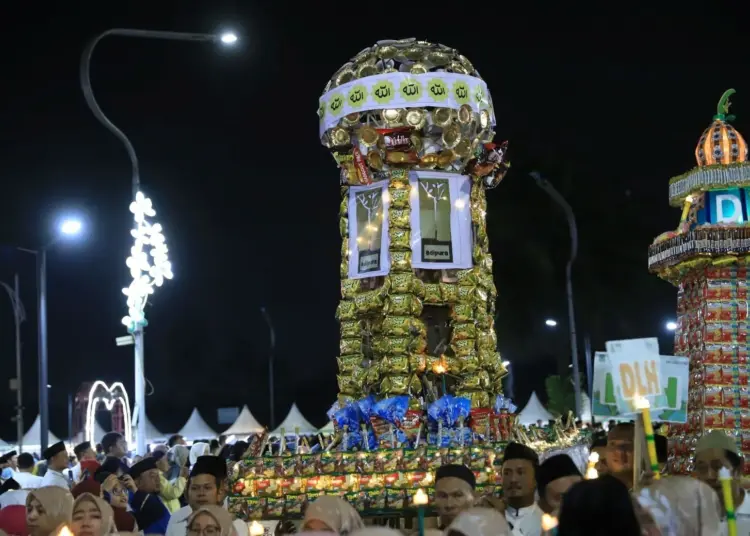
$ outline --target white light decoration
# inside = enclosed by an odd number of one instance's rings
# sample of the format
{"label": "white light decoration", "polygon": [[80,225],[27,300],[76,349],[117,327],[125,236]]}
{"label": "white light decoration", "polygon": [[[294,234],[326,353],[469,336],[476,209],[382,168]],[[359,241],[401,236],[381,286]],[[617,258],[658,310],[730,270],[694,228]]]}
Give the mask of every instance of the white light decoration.
{"label": "white light decoration", "polygon": [[132,444],[132,435],[131,414],[128,394],[121,382],[115,382],[111,386],[100,380],[96,380],[92,385],[89,392],[86,415],[85,430],[85,440],[91,442],[95,442],[94,434],[95,428],[95,416],[99,404],[103,403],[108,411],[111,411],[115,403],[119,402],[123,409],[125,434],[125,438],[128,445]]}
{"label": "white light decoration", "polygon": [[162,231],[162,226],[158,223],[150,223],[149,218],[155,217],[156,213],[149,198],[139,191],[130,205],[130,211],[134,214],[135,227],[131,232],[134,242],[130,255],[126,260],[126,264],[133,279],[129,287],[122,289],[127,298],[128,315],[123,318],[122,322],[131,333],[147,325],[144,311],[149,295],[154,293],[154,288],[162,286],[164,280],[173,278],[171,263],[168,259],[168,251]]}

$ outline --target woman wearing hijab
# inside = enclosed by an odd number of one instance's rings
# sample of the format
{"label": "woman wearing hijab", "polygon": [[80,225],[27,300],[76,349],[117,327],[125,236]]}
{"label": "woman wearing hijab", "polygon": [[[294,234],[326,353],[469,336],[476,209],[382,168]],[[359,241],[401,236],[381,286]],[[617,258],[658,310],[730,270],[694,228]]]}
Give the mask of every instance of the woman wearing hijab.
{"label": "woman wearing hijab", "polygon": [[187,521],[187,525],[186,536],[244,536],[246,535],[238,535],[233,525],[233,519],[229,512],[223,508],[215,505],[207,505],[201,507],[192,513]]}
{"label": "woman wearing hijab", "polygon": [[361,518],[357,512],[348,502],[338,497],[323,495],[310,504],[305,512],[302,528],[302,532],[311,532],[322,531],[333,532],[343,536],[362,529],[364,525]]}
{"label": "woman wearing hijab", "polygon": [[101,498],[91,493],[85,492],[77,497],[74,502],[70,528],[75,536],[103,536],[114,533],[116,529],[114,521],[114,514],[112,508]]}
{"label": "woman wearing hijab", "polygon": [[102,496],[109,504],[112,508],[116,527],[119,532],[137,532],[138,530],[135,518],[131,513],[127,511],[128,505],[128,493],[123,483],[114,475],[109,473],[99,472],[96,479],[101,481],[101,485]]}
{"label": "woman wearing hijab", "polygon": [[190,449],[189,453],[189,457],[190,465],[194,465],[198,458],[205,455],[210,455],[210,447],[208,443],[194,443]]}
{"label": "woman wearing hijab", "polygon": [[445,532],[446,536],[508,536],[512,534],[504,515],[492,508],[480,508],[471,508],[459,514]]}
{"label": "woman wearing hijab", "polygon": [[[712,536],[724,533],[726,528],[722,526],[721,517],[722,517],[721,506],[718,496],[710,486],[694,478],[683,476],[672,476],[655,482],[641,491],[636,498],[638,505],[648,513],[655,526],[650,527],[655,534],[657,527],[661,536]],[[647,529],[649,524],[646,516],[641,516],[641,524]]]}
{"label": "woman wearing hijab", "polygon": [[169,470],[166,475],[166,478],[171,481],[179,477],[183,469],[188,463],[190,454],[190,450],[186,445],[176,444],[168,451],[168,459],[170,466]]}
{"label": "woman wearing hijab", "polygon": [[641,536],[641,529],[630,494],[625,484],[612,475],[606,475],[597,479],[585,480],[572,486],[563,497],[557,531],[557,536]]}
{"label": "woman wearing hijab", "polygon": [[26,502],[26,521],[29,536],[48,536],[57,530],[61,524],[70,524],[73,506],[73,498],[69,490],[56,486],[47,486],[31,490],[28,495]]}

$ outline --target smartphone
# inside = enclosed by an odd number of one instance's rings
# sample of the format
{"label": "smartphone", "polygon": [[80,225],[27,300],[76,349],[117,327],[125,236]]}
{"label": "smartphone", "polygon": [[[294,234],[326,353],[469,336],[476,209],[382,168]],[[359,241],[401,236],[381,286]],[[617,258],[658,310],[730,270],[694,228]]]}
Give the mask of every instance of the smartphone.
{"label": "smartphone", "polygon": [[82,480],[84,480],[88,479],[90,474],[88,469],[85,469],[82,474]]}

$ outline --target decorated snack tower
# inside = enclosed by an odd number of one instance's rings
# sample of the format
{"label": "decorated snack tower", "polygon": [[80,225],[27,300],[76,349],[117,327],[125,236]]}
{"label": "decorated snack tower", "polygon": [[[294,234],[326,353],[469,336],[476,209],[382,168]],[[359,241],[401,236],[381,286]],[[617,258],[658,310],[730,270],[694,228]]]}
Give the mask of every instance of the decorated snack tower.
{"label": "decorated snack tower", "polygon": [[[486,190],[496,187],[506,173],[505,144],[493,144],[495,118],[488,89],[470,62],[456,51],[443,45],[409,39],[381,42],[360,52],[333,75],[319,101],[320,137],[340,168],[341,299],[337,311],[341,334],[338,361],[339,398],[328,413],[336,429],[332,439],[309,442],[296,436],[285,437],[266,454],[265,439],[257,437],[246,459],[234,466],[230,507],[239,517],[298,517],[307,504],[323,493],[341,495],[363,514],[400,514],[414,507],[416,495],[421,513],[431,500],[434,471],[444,463],[463,463],[475,470],[479,494],[499,493],[498,456],[512,434],[530,442],[542,439],[513,431],[513,405],[501,394],[501,380],[506,372],[498,352],[494,327],[496,293],[486,227]],[[567,437],[562,429],[555,442]]]}
{"label": "decorated snack tower", "polygon": [[730,123],[734,119],[729,113],[729,98],[735,90],[728,90],[721,98],[713,121],[700,138],[695,151],[698,166],[686,174],[671,179],[669,189],[670,205],[683,208],[678,230],[661,234],[649,248],[648,269],[678,287],[678,326],[675,337],[675,354],[690,357],[690,383],[687,424],[670,427],[670,464],[672,472],[685,472],[691,470],[691,457],[696,439],[710,429],[721,429],[735,437],[746,458],[750,452],[750,392],[748,388],[748,285],[748,255],[750,251],[750,226],[747,221],[750,210],[750,169],[747,143]]}

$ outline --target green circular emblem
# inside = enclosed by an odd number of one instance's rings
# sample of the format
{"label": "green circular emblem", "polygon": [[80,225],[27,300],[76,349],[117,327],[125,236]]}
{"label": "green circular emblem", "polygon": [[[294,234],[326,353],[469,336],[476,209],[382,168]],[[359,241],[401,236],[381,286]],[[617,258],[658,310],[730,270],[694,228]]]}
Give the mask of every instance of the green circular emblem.
{"label": "green circular emblem", "polygon": [[453,94],[455,99],[457,103],[462,104],[468,104],[470,99],[470,92],[469,87],[467,83],[460,81],[458,81],[453,84]]}
{"label": "green circular emblem", "polygon": [[408,102],[416,102],[422,98],[422,84],[417,80],[413,78],[409,78],[401,81],[399,90],[402,98]]}
{"label": "green circular emblem", "polygon": [[368,94],[367,89],[364,85],[358,84],[350,89],[347,95],[347,100],[350,106],[355,109],[360,107],[364,104],[367,99]]}
{"label": "green circular emblem", "polygon": [[437,102],[441,102],[445,101],[448,97],[448,89],[443,81],[439,79],[435,78],[430,80],[427,85],[427,93],[429,97],[433,100]]}
{"label": "green circular emblem", "polygon": [[395,96],[395,89],[392,82],[384,80],[375,83],[371,88],[370,94],[375,101],[376,102],[381,105],[387,104],[393,100]]}

